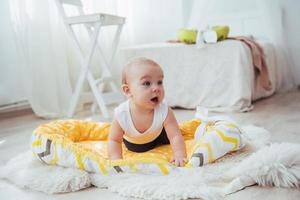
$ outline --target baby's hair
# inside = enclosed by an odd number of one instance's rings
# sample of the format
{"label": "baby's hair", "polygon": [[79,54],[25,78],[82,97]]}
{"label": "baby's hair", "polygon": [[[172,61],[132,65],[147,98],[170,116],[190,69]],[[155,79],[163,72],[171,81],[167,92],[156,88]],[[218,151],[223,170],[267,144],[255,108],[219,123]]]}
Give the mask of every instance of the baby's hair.
{"label": "baby's hair", "polygon": [[144,57],[137,57],[139,58],[135,58],[129,61],[125,66],[122,71],[122,84],[127,84],[127,74],[131,67],[137,66],[141,64],[147,64],[156,66],[160,66],[159,64],[152,60]]}

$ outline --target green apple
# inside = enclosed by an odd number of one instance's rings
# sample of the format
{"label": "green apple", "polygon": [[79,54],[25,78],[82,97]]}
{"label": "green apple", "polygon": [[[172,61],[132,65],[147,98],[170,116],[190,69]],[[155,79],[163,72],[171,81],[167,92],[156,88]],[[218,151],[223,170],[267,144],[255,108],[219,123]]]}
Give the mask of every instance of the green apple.
{"label": "green apple", "polygon": [[215,26],[211,28],[213,29],[212,30],[216,32],[217,34],[217,41],[219,41],[223,40],[227,38],[229,33],[229,26]]}
{"label": "green apple", "polygon": [[198,31],[195,29],[187,29],[184,28],[177,30],[177,39],[181,42],[183,42],[189,44],[194,44],[196,43],[197,35]]}

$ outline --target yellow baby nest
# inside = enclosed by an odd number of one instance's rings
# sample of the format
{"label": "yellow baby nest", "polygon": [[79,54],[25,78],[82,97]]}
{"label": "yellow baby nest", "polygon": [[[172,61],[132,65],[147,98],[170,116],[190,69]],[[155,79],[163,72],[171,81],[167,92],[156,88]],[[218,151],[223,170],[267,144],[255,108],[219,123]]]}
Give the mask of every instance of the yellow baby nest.
{"label": "yellow baby nest", "polygon": [[[163,145],[144,153],[136,153],[128,150],[123,145],[123,159],[111,161],[107,159],[107,148],[106,143],[110,128],[110,123],[101,123],[77,120],[60,120],[39,126],[33,133],[31,143],[31,150],[44,162],[51,165],[56,165],[77,168],[90,172],[107,174],[108,173],[130,172],[153,173],[159,173],[168,174],[176,169],[169,161],[172,157],[172,153],[170,145]],[[205,130],[211,133],[197,141],[194,140],[194,134],[197,128],[201,124],[200,120],[195,119],[180,124],[179,126],[184,138],[186,145],[188,158],[190,161],[184,168],[200,166],[206,163],[212,162],[216,159],[231,151],[237,150],[243,146],[240,135],[240,130],[236,125],[223,123],[206,125]]]}

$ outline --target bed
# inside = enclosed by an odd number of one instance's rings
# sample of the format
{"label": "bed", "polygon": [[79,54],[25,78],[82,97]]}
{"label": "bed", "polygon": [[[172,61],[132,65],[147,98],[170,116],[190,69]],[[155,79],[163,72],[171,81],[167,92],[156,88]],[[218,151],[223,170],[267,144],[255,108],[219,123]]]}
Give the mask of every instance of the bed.
{"label": "bed", "polygon": [[255,74],[250,49],[246,44],[236,40],[226,40],[213,44],[205,44],[203,48],[198,48],[197,45],[188,45],[180,43],[157,43],[133,46],[120,49],[120,66],[123,66],[129,59],[142,56],[152,59],[159,63],[163,69],[165,78],[164,83],[166,95],[166,100],[170,106],[193,109],[198,106],[205,107],[212,111],[248,111],[253,108],[252,102],[261,98],[267,97],[273,94],[276,88],[277,66],[276,67],[274,48],[271,43],[264,41],[257,41],[263,47],[269,72],[269,77],[273,87],[270,91],[265,91],[255,80]]}

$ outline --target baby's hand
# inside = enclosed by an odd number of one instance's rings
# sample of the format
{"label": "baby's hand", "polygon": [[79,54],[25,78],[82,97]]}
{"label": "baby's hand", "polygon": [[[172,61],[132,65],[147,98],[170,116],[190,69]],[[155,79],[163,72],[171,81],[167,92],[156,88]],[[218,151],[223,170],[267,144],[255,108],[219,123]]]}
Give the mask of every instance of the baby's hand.
{"label": "baby's hand", "polygon": [[170,162],[176,166],[178,167],[182,167],[185,166],[185,165],[188,161],[186,157],[180,156],[174,156]]}

